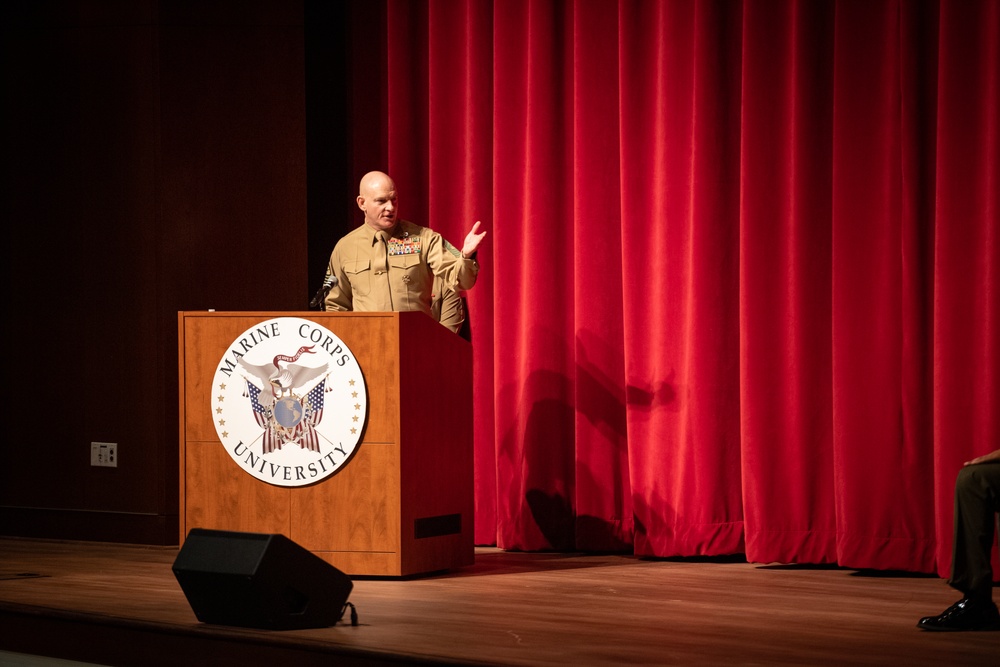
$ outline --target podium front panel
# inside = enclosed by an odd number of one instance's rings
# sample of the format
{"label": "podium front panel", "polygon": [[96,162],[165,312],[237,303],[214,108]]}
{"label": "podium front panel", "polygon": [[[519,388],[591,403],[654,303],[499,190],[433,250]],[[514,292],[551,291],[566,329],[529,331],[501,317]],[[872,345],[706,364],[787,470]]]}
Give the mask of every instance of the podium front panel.
{"label": "podium front panel", "polygon": [[[292,313],[183,311],[179,313],[180,441],[180,541],[193,528],[283,534],[349,575],[405,576],[448,569],[473,563],[473,507],[471,390],[471,345],[422,313]],[[287,317],[303,318],[321,325],[340,338],[354,356],[364,376],[368,407],[362,438],[352,458],[330,476],[310,485],[288,487],[267,483],[247,473],[234,462],[220,440],[212,410],[213,378],[221,361],[238,335],[268,320]],[[451,413],[424,416],[444,404],[461,413],[456,419]],[[438,403],[428,404],[431,391]]]}

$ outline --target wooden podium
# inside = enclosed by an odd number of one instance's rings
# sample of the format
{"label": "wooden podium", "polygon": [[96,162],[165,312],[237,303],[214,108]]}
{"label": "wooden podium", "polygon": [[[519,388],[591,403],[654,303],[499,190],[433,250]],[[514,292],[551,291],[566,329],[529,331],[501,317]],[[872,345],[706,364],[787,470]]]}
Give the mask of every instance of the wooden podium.
{"label": "wooden podium", "polygon": [[[298,313],[181,311],[178,315],[180,408],[180,544],[192,528],[259,533],[281,533],[347,574],[397,577],[436,572],[474,563],[473,520],[472,345],[421,312],[359,313],[310,312]],[[261,481],[238,466],[221,442],[212,411],[213,379],[219,364],[239,335],[262,322],[281,317],[303,318],[327,328],[351,350],[364,375],[368,401],[367,424],[353,457],[336,473],[310,485],[289,488]]]}

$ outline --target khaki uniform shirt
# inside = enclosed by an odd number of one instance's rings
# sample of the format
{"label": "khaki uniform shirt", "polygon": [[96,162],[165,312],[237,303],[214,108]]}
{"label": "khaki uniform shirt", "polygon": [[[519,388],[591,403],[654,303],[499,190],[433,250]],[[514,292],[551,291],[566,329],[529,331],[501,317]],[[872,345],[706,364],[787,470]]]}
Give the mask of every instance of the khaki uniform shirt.
{"label": "khaki uniform shirt", "polygon": [[431,306],[434,275],[438,276],[443,284],[453,289],[468,290],[475,284],[479,267],[475,259],[463,259],[460,252],[439,234],[429,229],[400,220],[392,238],[380,239],[384,234],[364,224],[346,235],[337,243],[331,255],[328,271],[338,280],[325,299],[325,311],[383,312],[420,310],[434,317]]}
{"label": "khaki uniform shirt", "polygon": [[456,290],[444,287],[440,278],[435,277],[433,285],[432,301],[431,305],[432,315],[443,325],[455,333],[459,333],[465,321],[465,308],[461,293]]}

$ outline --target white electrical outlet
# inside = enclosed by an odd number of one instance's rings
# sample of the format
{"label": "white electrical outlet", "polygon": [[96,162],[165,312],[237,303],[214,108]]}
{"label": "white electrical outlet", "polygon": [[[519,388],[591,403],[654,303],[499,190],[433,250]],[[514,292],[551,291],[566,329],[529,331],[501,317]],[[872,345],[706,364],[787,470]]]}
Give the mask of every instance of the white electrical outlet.
{"label": "white electrical outlet", "polygon": [[97,442],[91,442],[91,465],[103,467],[117,467],[118,455],[118,448],[117,443]]}

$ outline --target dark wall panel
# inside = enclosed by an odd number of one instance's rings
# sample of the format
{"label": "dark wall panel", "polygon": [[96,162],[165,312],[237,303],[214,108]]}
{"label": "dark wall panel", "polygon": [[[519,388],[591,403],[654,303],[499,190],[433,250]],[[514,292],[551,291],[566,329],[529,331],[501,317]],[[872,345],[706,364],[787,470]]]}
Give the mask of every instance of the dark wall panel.
{"label": "dark wall panel", "polygon": [[[9,322],[5,341],[10,377],[23,378],[2,388],[9,418],[0,477],[0,534],[169,544],[177,542],[178,461],[176,312],[190,309],[303,310],[308,300],[303,3],[274,0],[210,2],[5,2],[2,8],[2,215],[6,225],[4,303]],[[108,441],[119,444],[118,468],[90,467],[89,442]]]}

